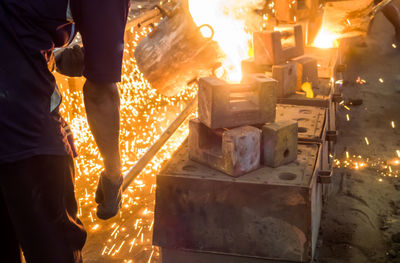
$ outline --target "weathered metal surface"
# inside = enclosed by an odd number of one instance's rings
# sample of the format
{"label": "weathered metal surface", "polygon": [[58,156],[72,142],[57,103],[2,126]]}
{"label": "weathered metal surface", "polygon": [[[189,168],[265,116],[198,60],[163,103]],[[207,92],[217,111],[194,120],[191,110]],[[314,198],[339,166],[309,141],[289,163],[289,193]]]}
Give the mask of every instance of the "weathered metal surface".
{"label": "weathered metal surface", "polygon": [[330,98],[326,96],[318,95],[317,95],[313,98],[307,98],[306,99],[305,94],[301,94],[297,93],[296,94],[285,98],[279,98],[277,99],[277,103],[282,104],[296,105],[311,106],[322,107],[326,108],[330,107]]}
{"label": "weathered metal surface", "polygon": [[[320,143],[322,148],[321,157],[322,170],[332,170],[333,161],[335,157],[335,141],[330,141],[329,137],[336,137],[329,135],[333,133],[337,136],[337,131],[333,132],[329,130],[333,126],[329,123],[332,118],[335,123],[335,109],[331,112],[324,108],[308,106],[299,106],[293,105],[277,104],[277,112],[276,121],[291,120],[297,120],[299,129],[298,137],[300,142],[313,143]],[[324,200],[327,200],[332,193],[333,185],[322,185]],[[329,112],[331,116],[328,115]]]}
{"label": "weathered metal surface", "polygon": [[[326,140],[322,145],[321,166],[321,171],[325,171],[323,175],[329,177],[329,181],[330,180],[333,180],[333,175],[334,177],[333,171],[333,167],[334,153],[331,152],[330,143]],[[333,193],[333,188],[334,190],[333,184],[322,184],[322,192],[323,200],[326,202]],[[324,179],[328,179],[328,178],[324,178]]]}
{"label": "weathered metal surface", "polygon": [[294,38],[294,46],[287,47],[282,44],[283,33],[279,31],[275,31],[257,32],[253,33],[254,59],[256,63],[261,65],[266,64],[272,65],[282,64],[291,59],[300,56],[304,55],[304,41],[302,29],[302,25],[296,25],[292,26],[293,32],[292,34]]}
{"label": "weathered metal surface", "polygon": [[301,1],[283,0],[275,0],[275,7],[274,5],[275,12],[275,16],[278,21],[283,22],[295,23],[302,19],[312,19],[317,15],[320,3],[320,0],[305,0]]}
{"label": "weathered metal surface", "polygon": [[318,145],[299,145],[299,157],[296,162],[277,168],[264,167],[236,179],[188,159],[187,142],[172,156],[172,158],[157,178],[155,217],[153,243],[166,249],[190,250],[202,252],[222,253],[267,259],[301,262],[311,262],[315,250],[321,215],[321,185],[317,183],[317,172],[320,168],[319,154],[321,150]]}
{"label": "weathered metal surface", "polygon": [[292,59],[291,61],[297,63],[297,73],[298,81],[297,90],[301,92],[301,87],[303,83],[308,82],[312,83],[312,85],[313,89],[317,87],[318,87],[319,82],[318,77],[318,66],[317,59],[313,57],[306,55]]}
{"label": "weathered metal surface", "polygon": [[325,136],[324,131],[326,132],[327,119],[327,109],[318,107],[308,106],[299,106],[293,105],[277,104],[276,113],[276,121],[278,122],[290,120],[298,121],[298,135],[299,141],[304,142],[310,142],[321,143],[325,140]]}
{"label": "weathered metal surface", "polygon": [[199,103],[198,112],[200,121],[211,129],[239,127],[238,126],[258,124],[263,124],[267,122],[272,122],[275,120],[276,94],[275,92],[277,84],[276,80],[271,79],[261,74],[248,75],[243,84],[230,84],[215,77],[209,77],[200,79],[199,84]]}
{"label": "weathered metal surface", "polygon": [[332,182],[333,171],[331,170],[320,170],[318,174],[318,182],[322,184],[331,184]]}
{"label": "weathered metal surface", "polygon": [[192,81],[197,79],[202,76],[209,76],[214,68],[219,67],[220,60],[223,55],[217,42],[203,36],[188,11],[186,6],[183,2],[177,12],[172,16],[164,18],[154,30],[139,43],[135,50],[134,54],[138,67],[150,84],[160,93],[167,96],[175,95],[184,88]]}
{"label": "weathered metal surface", "polygon": [[338,35],[341,39],[366,35],[369,29],[370,22],[374,19],[375,15],[381,11],[384,7],[393,0],[383,0],[376,5],[373,0],[348,0],[346,1],[325,1],[327,2],[324,7],[325,14],[324,19],[324,25],[332,31],[330,32]]}
{"label": "weathered metal surface", "polygon": [[339,65],[341,65],[341,61],[342,61],[340,56],[339,49],[337,48],[324,48],[324,49],[313,47],[306,47],[306,54],[309,54],[316,58],[318,63],[318,77],[321,78],[325,78],[329,79],[334,78]]}
{"label": "weathered metal surface", "polygon": [[249,126],[244,126],[228,130],[222,130],[214,131],[202,124],[197,118],[189,121],[189,155],[190,159],[197,161],[234,177],[237,177],[254,170],[260,166],[260,154],[261,132],[259,129]]}
{"label": "weathered metal surface", "polygon": [[268,123],[262,127],[262,148],[263,156],[262,160],[264,165],[272,167],[278,167],[287,164],[291,163],[297,159],[298,133],[298,125],[297,120],[287,120],[282,122]]}
{"label": "weathered metal surface", "polygon": [[161,20],[163,16],[162,12],[160,8],[154,7],[153,9],[147,10],[127,22],[125,30],[128,31],[133,31],[143,27],[149,26],[150,25]]}
{"label": "weathered metal surface", "polygon": [[[323,108],[308,106],[301,106],[291,105],[277,104],[277,114],[276,121],[289,120],[297,120],[299,129],[298,137],[300,142],[309,143],[317,143],[321,145],[322,149],[320,158],[322,170],[327,171],[331,171],[335,154],[334,142],[328,141],[328,134],[330,134],[329,127],[329,118],[327,109]],[[322,185],[324,200],[327,200],[332,193],[333,185]]]}
{"label": "weathered metal surface", "polygon": [[242,75],[245,76],[250,74],[259,73],[263,73],[270,72],[272,69],[272,65],[264,65],[255,63],[254,58],[248,58],[250,59],[243,60],[241,63]]}
{"label": "weathered metal surface", "polygon": [[297,63],[293,62],[289,62],[279,65],[274,65],[272,68],[272,77],[276,80],[278,81],[277,97],[285,97],[296,94],[297,78]]}
{"label": "weathered metal surface", "polygon": [[314,98],[307,98],[304,92],[298,92],[295,94],[285,98],[278,98],[277,101],[280,104],[286,104],[304,106],[312,106],[328,108],[332,108],[332,87],[331,80],[325,79],[319,79],[319,84],[315,88],[313,85]]}
{"label": "weathered metal surface", "polygon": [[288,0],[278,0],[274,1],[275,16],[278,21],[283,22],[295,23],[296,21],[296,13],[298,6],[298,5],[297,1],[292,1],[290,4]]}

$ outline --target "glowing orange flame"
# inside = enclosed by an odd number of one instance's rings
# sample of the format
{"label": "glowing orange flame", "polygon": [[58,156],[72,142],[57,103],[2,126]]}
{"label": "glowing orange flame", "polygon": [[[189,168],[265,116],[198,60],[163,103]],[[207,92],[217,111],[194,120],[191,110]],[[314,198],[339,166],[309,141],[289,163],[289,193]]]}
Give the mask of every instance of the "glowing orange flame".
{"label": "glowing orange flame", "polygon": [[313,46],[320,48],[330,48],[337,47],[337,40],[339,37],[340,36],[335,33],[330,32],[327,28],[323,27],[322,27],[320,31],[314,41]]}
{"label": "glowing orange flame", "polygon": [[241,68],[241,61],[249,57],[249,42],[251,39],[251,34],[245,32],[245,22],[239,19],[235,16],[231,1],[221,0],[205,0],[201,1],[195,0],[189,0],[189,9],[195,23],[199,26],[206,24],[212,27],[214,31],[214,35],[213,40],[217,42],[225,54],[226,57],[221,68],[217,72],[218,77],[222,78],[230,82],[240,82],[242,77]]}

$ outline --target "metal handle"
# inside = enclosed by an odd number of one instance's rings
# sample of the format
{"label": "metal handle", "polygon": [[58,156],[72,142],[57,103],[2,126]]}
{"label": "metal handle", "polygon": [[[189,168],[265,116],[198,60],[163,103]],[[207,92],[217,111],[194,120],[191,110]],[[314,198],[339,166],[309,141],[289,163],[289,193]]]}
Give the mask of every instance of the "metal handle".
{"label": "metal handle", "polygon": [[323,184],[330,184],[332,183],[333,171],[334,170],[322,170],[318,172],[318,183]]}
{"label": "metal handle", "polygon": [[338,135],[338,132],[336,131],[327,131],[326,134],[326,139],[327,141],[336,143]]}

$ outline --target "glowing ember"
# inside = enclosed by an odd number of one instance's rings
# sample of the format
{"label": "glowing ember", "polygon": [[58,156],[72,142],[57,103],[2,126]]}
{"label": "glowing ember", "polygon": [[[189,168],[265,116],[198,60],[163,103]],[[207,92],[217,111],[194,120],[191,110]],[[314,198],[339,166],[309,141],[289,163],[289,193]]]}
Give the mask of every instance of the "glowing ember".
{"label": "glowing ember", "polygon": [[[231,82],[240,82],[242,77],[241,68],[241,61],[249,57],[249,44],[251,40],[251,34],[245,32],[245,21],[240,19],[239,15],[242,9],[238,8],[239,1],[237,0],[230,1],[224,0],[205,0],[201,1],[195,0],[189,0],[189,9],[195,23],[199,26],[206,24],[212,27],[214,31],[214,35],[213,40],[217,42],[225,54],[225,60],[222,67],[217,71],[217,76]],[[243,6],[243,2],[239,5]],[[208,33],[205,37],[209,37]]]}
{"label": "glowing ember", "polygon": [[323,27],[322,27],[320,31],[314,41],[313,46],[320,48],[330,48],[337,47],[337,40],[339,36],[337,34],[333,33],[330,32],[327,28]]}

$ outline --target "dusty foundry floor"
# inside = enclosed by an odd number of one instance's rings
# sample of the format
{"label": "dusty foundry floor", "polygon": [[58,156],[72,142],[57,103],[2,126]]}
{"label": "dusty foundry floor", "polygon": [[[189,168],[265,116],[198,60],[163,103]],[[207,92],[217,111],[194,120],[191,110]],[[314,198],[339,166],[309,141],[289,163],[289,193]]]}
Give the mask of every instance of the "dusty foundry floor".
{"label": "dusty foundry floor", "polygon": [[[356,99],[362,99],[364,104],[357,106],[350,106],[350,111],[341,106],[337,116],[340,135],[337,147],[337,158],[341,162],[335,170],[334,190],[324,209],[321,231],[321,240],[317,262],[400,262],[400,244],[392,240],[393,235],[400,232],[400,180],[396,176],[400,167],[391,162],[397,157],[396,151],[400,149],[400,47],[394,48],[392,44],[393,29],[388,21],[380,14],[375,20],[370,37],[363,41],[355,40],[346,57],[348,68],[344,79],[343,92],[345,100]],[[365,163],[367,167],[363,169],[354,169],[357,164]],[[363,84],[357,83],[358,77],[366,82]],[[346,159],[349,163],[349,167],[344,167]]]}

